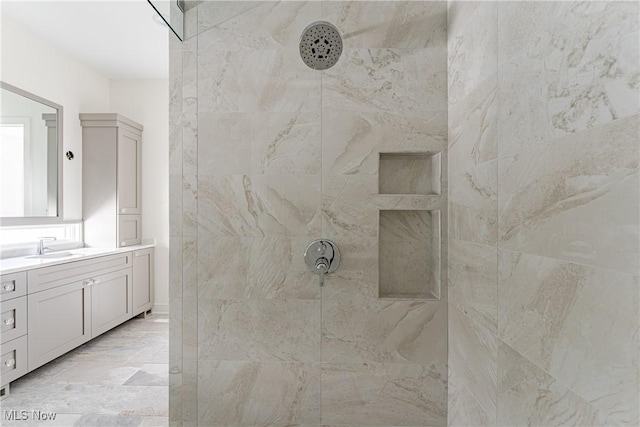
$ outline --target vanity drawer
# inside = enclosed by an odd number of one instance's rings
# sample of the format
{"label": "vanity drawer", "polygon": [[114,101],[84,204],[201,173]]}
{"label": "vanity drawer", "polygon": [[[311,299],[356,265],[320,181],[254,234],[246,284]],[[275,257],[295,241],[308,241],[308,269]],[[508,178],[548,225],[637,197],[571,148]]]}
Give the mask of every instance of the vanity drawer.
{"label": "vanity drawer", "polygon": [[0,386],[3,386],[11,382],[27,373],[27,336],[24,336],[0,345]]}
{"label": "vanity drawer", "polygon": [[17,272],[19,273],[8,274],[0,276],[0,301],[4,301],[25,295],[27,287],[27,276],[26,272]]}
{"label": "vanity drawer", "polygon": [[0,341],[2,344],[20,337],[27,333],[27,296],[21,297],[0,303]]}
{"label": "vanity drawer", "polygon": [[31,270],[28,273],[28,293],[30,294],[84,279],[93,276],[125,268],[131,267],[131,253],[124,253],[94,258]]}

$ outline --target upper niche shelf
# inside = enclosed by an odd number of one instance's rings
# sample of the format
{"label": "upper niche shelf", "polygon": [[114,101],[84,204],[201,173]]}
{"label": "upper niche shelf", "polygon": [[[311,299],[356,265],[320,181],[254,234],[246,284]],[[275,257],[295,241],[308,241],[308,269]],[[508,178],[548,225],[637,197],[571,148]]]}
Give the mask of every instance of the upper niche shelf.
{"label": "upper niche shelf", "polygon": [[422,153],[379,153],[379,194],[436,195],[441,195],[441,152],[426,152]]}

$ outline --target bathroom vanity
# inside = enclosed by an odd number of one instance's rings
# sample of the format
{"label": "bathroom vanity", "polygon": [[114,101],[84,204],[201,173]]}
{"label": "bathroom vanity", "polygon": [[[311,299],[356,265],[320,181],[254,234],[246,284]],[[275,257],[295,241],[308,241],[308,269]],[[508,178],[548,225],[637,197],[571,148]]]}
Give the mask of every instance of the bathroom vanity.
{"label": "bathroom vanity", "polygon": [[[142,194],[141,153],[143,125],[116,113],[92,113],[79,115],[83,141],[82,191],[83,242],[88,248],[42,253],[43,241],[56,238],[41,238],[37,255],[0,259],[0,399],[8,394],[11,382],[133,317],[150,311],[154,300],[154,245],[141,245]],[[0,218],[3,226],[26,226],[39,227],[64,223],[62,189],[63,154],[66,163],[75,159],[72,150],[62,154],[62,106],[0,81],[3,100],[3,123],[11,125],[12,132],[6,131],[11,138],[14,156],[4,156],[2,167],[5,186],[1,189],[11,203],[3,203]],[[72,246],[81,240],[70,239]]]}
{"label": "bathroom vanity", "polygon": [[36,256],[4,259],[0,261],[0,307],[1,319],[0,352],[0,398],[9,394],[9,383],[135,316],[148,313],[153,303],[153,281],[154,245],[139,245],[122,248],[85,248]]}

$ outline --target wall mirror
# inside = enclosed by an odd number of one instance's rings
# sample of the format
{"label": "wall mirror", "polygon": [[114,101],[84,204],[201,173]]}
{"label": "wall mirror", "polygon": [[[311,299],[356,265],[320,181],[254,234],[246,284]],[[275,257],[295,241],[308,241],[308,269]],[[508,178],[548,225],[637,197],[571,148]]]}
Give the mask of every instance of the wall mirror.
{"label": "wall mirror", "polygon": [[0,81],[0,221],[2,225],[22,225],[60,222],[62,217],[62,106]]}

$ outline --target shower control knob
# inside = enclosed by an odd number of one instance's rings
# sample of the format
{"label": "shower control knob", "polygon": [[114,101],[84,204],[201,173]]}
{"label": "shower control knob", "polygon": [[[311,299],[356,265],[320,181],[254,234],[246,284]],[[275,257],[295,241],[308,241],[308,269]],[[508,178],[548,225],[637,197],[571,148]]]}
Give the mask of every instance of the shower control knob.
{"label": "shower control knob", "polygon": [[324,278],[327,273],[329,268],[328,262],[325,258],[321,258],[316,261],[316,267],[317,271],[320,276],[320,286],[323,287],[324,285]]}
{"label": "shower control knob", "polygon": [[340,253],[336,245],[332,241],[324,239],[319,239],[310,243],[305,251],[304,256],[305,262],[312,272],[320,276],[320,286],[324,286],[324,281],[325,275],[331,273],[337,269],[340,261]]}
{"label": "shower control knob", "polygon": [[318,270],[318,274],[325,274],[328,272],[329,268],[329,262],[326,258],[321,258],[316,261],[316,269]]}

